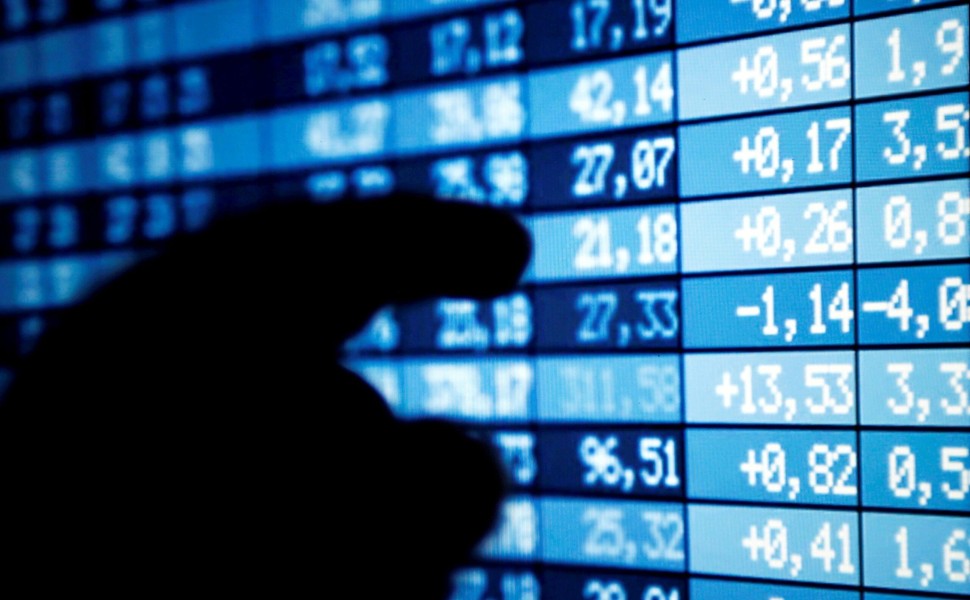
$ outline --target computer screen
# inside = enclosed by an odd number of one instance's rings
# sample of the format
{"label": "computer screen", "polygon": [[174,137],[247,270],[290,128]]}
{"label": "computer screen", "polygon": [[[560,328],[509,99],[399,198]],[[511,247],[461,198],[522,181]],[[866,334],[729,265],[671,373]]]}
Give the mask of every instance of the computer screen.
{"label": "computer screen", "polygon": [[534,237],[535,255],[518,290],[491,302],[452,298],[385,309],[346,349],[346,363],[382,392],[399,416],[451,418],[496,447],[512,486],[496,530],[456,578],[455,599],[755,600],[956,598],[970,593],[970,104],[968,96],[968,5],[962,1],[858,0],[1,0],[0,25],[0,366],[26,352],[51,316],[82,299],[85,290],[176,234],[201,230],[217,216],[302,193],[317,202],[360,201],[405,190],[517,213]]}

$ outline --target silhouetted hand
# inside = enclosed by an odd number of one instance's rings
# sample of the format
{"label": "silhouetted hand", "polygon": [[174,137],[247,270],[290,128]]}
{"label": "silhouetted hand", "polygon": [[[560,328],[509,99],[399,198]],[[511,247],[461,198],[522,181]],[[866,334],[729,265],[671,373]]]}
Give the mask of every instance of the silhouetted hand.
{"label": "silhouetted hand", "polygon": [[329,598],[432,598],[446,595],[449,572],[464,559],[492,525],[503,488],[500,472],[488,449],[441,422],[398,422],[372,387],[338,365],[340,347],[380,306],[439,296],[492,297],[512,289],[531,254],[528,235],[510,216],[475,206],[400,196],[367,203],[281,206],[218,222],[203,234],[182,239],[100,289],[47,333],[21,368],[0,411],[0,546],[3,550],[2,582],[30,579],[36,589],[89,590],[105,594],[146,590],[323,594]]}

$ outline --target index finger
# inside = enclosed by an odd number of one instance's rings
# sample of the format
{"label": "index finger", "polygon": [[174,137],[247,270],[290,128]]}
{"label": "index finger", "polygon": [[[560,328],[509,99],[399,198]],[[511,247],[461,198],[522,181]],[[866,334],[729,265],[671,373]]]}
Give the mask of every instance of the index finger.
{"label": "index finger", "polygon": [[516,284],[532,254],[529,234],[513,216],[496,210],[463,203],[437,202],[421,197],[400,194],[386,199],[365,202],[318,205],[298,203],[271,207],[215,224],[207,233],[175,243],[171,250],[117,283],[111,293],[135,303],[165,302],[169,309],[179,307],[191,318],[253,320],[253,314],[272,319],[278,327],[315,335],[318,343],[337,346],[361,327],[382,306],[440,296],[488,298],[510,291]]}

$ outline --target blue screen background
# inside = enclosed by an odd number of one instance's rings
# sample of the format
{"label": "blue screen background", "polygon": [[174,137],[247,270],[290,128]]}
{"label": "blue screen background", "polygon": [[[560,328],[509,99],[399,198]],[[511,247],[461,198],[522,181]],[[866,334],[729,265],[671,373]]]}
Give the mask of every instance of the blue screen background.
{"label": "blue screen background", "polygon": [[626,599],[658,600],[958,598],[970,594],[970,27],[968,5],[958,0],[1,0],[0,5],[0,386],[57,312],[82,300],[85,292],[177,234],[202,230],[218,216],[299,194],[318,202],[355,201],[409,191],[513,211],[535,237],[535,255],[518,290],[490,302],[454,298],[384,309],[346,349],[346,363],[382,392],[398,416],[451,418],[494,446],[512,485],[497,528],[455,580],[455,600]]}

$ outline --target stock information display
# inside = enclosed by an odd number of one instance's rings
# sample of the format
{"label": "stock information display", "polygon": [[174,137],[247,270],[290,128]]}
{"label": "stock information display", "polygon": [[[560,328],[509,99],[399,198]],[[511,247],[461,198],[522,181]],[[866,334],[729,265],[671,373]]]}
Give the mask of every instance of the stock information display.
{"label": "stock information display", "polygon": [[498,449],[515,489],[477,563],[457,575],[456,599],[767,600],[958,597],[970,594],[970,103],[968,95],[968,5],[954,0],[202,0],[187,2],[104,0],[0,0],[0,363],[26,351],[52,314],[78,300],[85,289],[174,233],[201,229],[215,216],[302,191],[321,202],[413,191],[515,211],[535,236],[535,257],[519,290],[491,302],[452,299],[385,310],[348,348],[348,363],[384,393],[399,415],[455,418]]}

